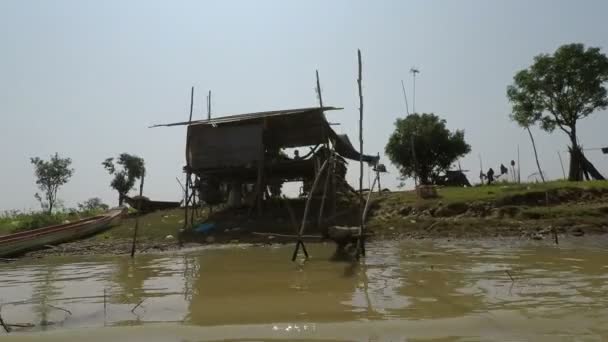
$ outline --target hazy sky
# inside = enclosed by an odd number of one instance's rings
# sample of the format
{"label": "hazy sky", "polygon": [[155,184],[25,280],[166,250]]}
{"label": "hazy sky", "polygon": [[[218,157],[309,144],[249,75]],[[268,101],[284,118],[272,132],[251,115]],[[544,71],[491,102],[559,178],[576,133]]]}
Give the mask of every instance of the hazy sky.
{"label": "hazy sky", "polygon": [[[152,124],[187,120],[190,86],[195,85],[195,118],[204,118],[206,90],[212,89],[214,115],[315,106],[315,69],[319,69],[325,104],[344,107],[344,111],[329,114],[330,121],[343,123],[336,129],[356,140],[357,122],[356,49],[361,48],[364,61],[365,153],[382,153],[396,118],[405,116],[400,80],[405,80],[409,97],[412,93],[410,67],[419,66],[416,106],[417,112],[433,112],[446,119],[450,129],[463,129],[473,151],[460,162],[472,181],[478,179],[480,153],[486,169],[516,159],[516,147],[520,146],[523,179],[536,170],[528,135],[508,119],[510,108],[504,92],[515,72],[530,65],[535,54],[554,51],[561,44],[576,42],[602,47],[608,53],[608,31],[605,23],[608,1],[600,1],[213,1],[0,1],[0,145],[3,153],[0,175],[0,209],[36,209],[34,176],[29,157],[46,157],[55,152],[71,157],[76,172],[70,183],[60,189],[59,197],[69,206],[96,195],[115,206],[117,196],[109,187],[110,178],[99,163],[124,151],[144,156],[148,171],[145,191],[150,197],[167,200],[180,199],[180,190],[175,180],[184,164],[185,128],[148,128]],[[567,138],[557,130],[553,135],[534,129],[543,167],[550,178],[562,177],[557,152],[566,150]],[[585,147],[607,146],[608,112],[599,112],[580,123],[580,139]],[[608,176],[608,156],[595,151],[586,154],[604,174]],[[398,183],[396,170],[392,165],[382,184],[394,188]],[[353,185],[358,177],[353,163],[348,176]]]}

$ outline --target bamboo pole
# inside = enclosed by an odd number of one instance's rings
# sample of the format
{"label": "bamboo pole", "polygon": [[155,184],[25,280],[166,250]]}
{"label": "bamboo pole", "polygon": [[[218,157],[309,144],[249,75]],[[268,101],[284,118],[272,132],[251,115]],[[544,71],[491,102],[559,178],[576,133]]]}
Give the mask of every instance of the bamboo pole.
{"label": "bamboo pole", "polygon": [[139,218],[141,214],[141,204],[143,200],[143,191],[145,174],[144,176],[143,174],[140,183],[139,199],[137,207],[137,214],[136,218],[134,231],[130,256],[133,258],[135,254],[137,236],[139,224]]}
{"label": "bamboo pole", "polygon": [[209,90],[207,98],[207,119],[210,120],[211,118],[211,90]]}
{"label": "bamboo pole", "polygon": [[559,159],[563,175],[563,178],[566,179],[565,169],[564,168],[563,161],[561,157],[561,154],[558,150],[557,152]]}
{"label": "bamboo pole", "polygon": [[412,152],[412,156],[414,163],[414,174],[415,188],[417,188],[419,183],[418,170],[418,165],[415,150],[414,135],[410,136],[410,147]]}
{"label": "bamboo pole", "polygon": [[362,83],[362,63],[361,52],[358,48],[358,76],[357,83],[358,81],[359,105],[359,136],[360,150],[359,148],[360,156],[360,168],[359,187],[359,191],[362,195],[363,181],[363,106]]}
{"label": "bamboo pole", "polygon": [[298,233],[298,240],[294,252],[292,256],[292,261],[295,261],[299,250],[300,244],[302,247],[306,258],[308,258],[308,254],[304,245],[301,238],[305,230],[307,219],[308,214],[310,205],[314,192],[315,191],[321,175],[328,164],[328,160],[325,160],[316,176],[309,192],[305,206],[304,212],[300,229]]}
{"label": "bamboo pole", "polygon": [[528,125],[526,128],[528,132],[532,144],[535,157],[536,164],[543,183],[545,182],[544,174],[543,174],[539,161],[536,147],[534,138]]}
{"label": "bamboo pole", "polygon": [[323,103],[321,89],[320,83],[319,74],[318,70],[316,70],[316,88],[318,96],[319,104],[320,108],[323,108]]}
{"label": "bamboo pole", "polygon": [[517,166],[518,164],[517,173],[517,180],[518,184],[521,183],[521,171],[520,156],[520,152],[519,145],[517,145]]}
{"label": "bamboo pole", "polygon": [[[317,226],[321,227],[323,219],[323,216],[325,204],[328,188],[330,181],[330,176],[332,172],[331,167],[329,167],[326,171],[326,175],[324,184],[323,193],[319,210],[318,221]],[[333,157],[333,153],[331,152],[330,151],[328,158],[329,164],[331,165]]]}
{"label": "bamboo pole", "polygon": [[191,88],[191,93],[190,112],[187,131],[186,146],[186,183],[185,188],[186,186],[186,192],[185,197],[186,201],[184,204],[185,211],[184,222],[184,230],[188,225],[188,210],[189,198],[188,193],[191,182],[191,177],[189,153],[190,137],[189,130],[190,124],[192,121],[193,110],[194,94],[194,85]]}
{"label": "bamboo pole", "polygon": [[378,166],[380,158],[380,155],[378,151],[377,155],[378,159],[378,164],[376,166],[376,176],[378,180],[378,193],[380,194],[382,193],[382,189],[380,181],[380,171],[378,170]]}
{"label": "bamboo pole", "polygon": [[375,177],[373,183],[368,192],[367,200],[366,200],[361,219],[362,224],[360,225],[358,235],[358,240],[356,252],[356,258],[360,258],[360,255],[365,256],[365,222],[367,214],[369,208],[369,204],[371,199],[371,195],[375,186],[376,182],[380,177]]}

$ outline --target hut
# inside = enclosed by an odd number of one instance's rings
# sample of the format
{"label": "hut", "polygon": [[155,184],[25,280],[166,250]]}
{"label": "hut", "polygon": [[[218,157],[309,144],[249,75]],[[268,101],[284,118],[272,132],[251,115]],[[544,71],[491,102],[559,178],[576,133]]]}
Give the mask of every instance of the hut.
{"label": "hut", "polygon": [[[377,156],[361,155],[352,145],[346,135],[337,134],[325,117],[325,112],[343,109],[332,107],[313,107],[241,114],[196,121],[167,124],[158,126],[187,126],[186,151],[186,164],[184,170],[188,177],[195,176],[191,188],[198,193],[201,200],[210,205],[224,203],[231,207],[245,206],[256,207],[261,215],[264,200],[280,193],[280,188],[284,182],[301,181],[305,184],[304,189],[316,177],[321,164],[330,155],[358,161],[362,158],[366,163],[375,164],[379,161]],[[329,187],[328,196],[335,196],[336,178],[343,178],[345,171],[339,173],[337,167],[331,167],[326,169],[335,175],[329,178],[334,186]],[[308,153],[290,158],[282,151],[287,148],[310,149]],[[247,196],[248,190],[252,196]]]}

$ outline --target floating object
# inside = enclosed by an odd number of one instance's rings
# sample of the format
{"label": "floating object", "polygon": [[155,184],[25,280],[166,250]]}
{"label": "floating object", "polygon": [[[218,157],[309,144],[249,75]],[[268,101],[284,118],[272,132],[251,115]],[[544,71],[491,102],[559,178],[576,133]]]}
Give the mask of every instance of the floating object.
{"label": "floating object", "polygon": [[122,215],[126,212],[126,208],[112,210],[105,214],[92,217],[66,224],[55,225],[47,227],[25,231],[4,236],[0,236],[0,257],[13,256],[22,254],[28,251],[45,248],[45,246],[51,246],[84,238],[98,233],[118,224]]}
{"label": "floating object", "polygon": [[164,238],[167,240],[171,240],[174,239],[174,236],[172,235],[168,235]]}
{"label": "floating object", "polygon": [[207,233],[213,231],[216,227],[215,223],[202,223],[200,224],[194,228],[194,231],[198,233]]}

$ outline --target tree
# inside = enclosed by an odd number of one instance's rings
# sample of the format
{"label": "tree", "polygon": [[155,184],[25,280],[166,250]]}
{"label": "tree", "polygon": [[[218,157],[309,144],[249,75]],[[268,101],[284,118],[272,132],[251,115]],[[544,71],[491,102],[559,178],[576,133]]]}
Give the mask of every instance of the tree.
{"label": "tree", "polygon": [[578,143],[577,130],[577,122],[599,109],[604,109],[608,107],[608,100],[607,91],[604,85],[608,80],[608,58],[600,52],[599,48],[590,47],[586,49],[583,44],[568,44],[558,48],[553,55],[543,54],[536,56],[532,65],[527,69],[519,71],[514,77],[514,84],[507,87],[507,96],[513,107],[511,118],[523,127],[528,127],[538,123],[543,130],[551,132],[558,128],[568,135],[571,143],[570,150],[570,159],[569,180],[574,181],[582,180],[584,175],[603,180],[603,177],[585,157]]}
{"label": "tree", "polygon": [[464,141],[464,131],[458,130],[451,132],[446,128],[446,121],[433,114],[412,114],[403,119],[399,118],[395,121],[395,130],[390,137],[385,150],[391,161],[399,167],[400,172],[403,177],[418,177],[421,184],[432,184],[439,174],[448,170],[453,162],[471,151],[470,146]]}
{"label": "tree", "polygon": [[[123,205],[124,198],[134,186],[137,179],[141,179],[145,174],[145,166],[143,158],[125,153],[121,153],[114,164],[114,158],[107,158],[102,164],[109,174],[115,176],[111,182],[110,186],[118,192],[119,196],[119,206]],[[122,168],[117,169],[117,165]]]}
{"label": "tree", "polygon": [[82,211],[97,211],[95,210],[105,211],[109,209],[109,206],[103,202],[100,198],[96,197],[87,200],[77,205],[79,210]]}
{"label": "tree", "polygon": [[42,208],[47,210],[50,215],[57,202],[57,194],[58,190],[62,185],[66,184],[74,173],[74,169],[70,168],[72,162],[70,158],[62,158],[56,153],[47,161],[43,160],[38,157],[30,158],[31,162],[34,166],[37,186],[43,193],[44,198],[36,192],[35,197],[40,203]]}

